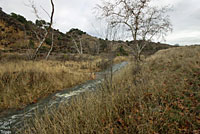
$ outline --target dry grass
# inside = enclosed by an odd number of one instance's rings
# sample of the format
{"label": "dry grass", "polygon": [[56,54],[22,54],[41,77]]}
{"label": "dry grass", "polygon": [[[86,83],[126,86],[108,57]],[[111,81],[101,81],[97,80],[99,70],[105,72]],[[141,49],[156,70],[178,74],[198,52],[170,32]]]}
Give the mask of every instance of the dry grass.
{"label": "dry grass", "polygon": [[89,93],[81,97],[80,96],[75,99],[70,106],[60,106],[59,110],[54,110],[53,114],[46,113],[37,116],[37,118],[33,120],[23,132],[27,134],[75,134],[102,134],[106,133],[115,134],[124,134],[137,133],[141,134],[154,133],[170,133],[168,134],[177,133],[188,133],[199,134],[200,124],[200,54],[200,46],[194,47],[185,47],[177,48],[161,51],[149,58],[138,67],[133,64],[128,67],[115,77],[113,87],[106,85],[100,90],[94,93]]}
{"label": "dry grass", "polygon": [[44,97],[58,90],[65,88],[71,87],[78,84],[90,79],[90,72],[98,70],[93,64],[90,69],[88,63],[64,62],[64,63],[53,61],[38,61],[34,62],[30,61],[18,61],[16,62],[10,62],[2,63],[0,66],[0,109],[3,110],[13,108],[22,108],[28,104],[36,102],[39,98]]}
{"label": "dry grass", "polygon": [[[10,55],[4,55],[2,62],[0,64],[0,113],[4,112],[8,109],[19,109],[23,108],[27,105],[32,103],[36,103],[40,99],[49,95],[57,91],[62,89],[71,87],[84,82],[91,79],[95,78],[93,72],[97,72],[105,68],[104,66],[107,66],[108,59],[103,59],[100,57],[91,56],[90,59],[75,61],[57,61],[53,60],[47,61],[24,61],[21,55],[14,54]],[[123,61],[128,58],[117,57],[115,63]]]}

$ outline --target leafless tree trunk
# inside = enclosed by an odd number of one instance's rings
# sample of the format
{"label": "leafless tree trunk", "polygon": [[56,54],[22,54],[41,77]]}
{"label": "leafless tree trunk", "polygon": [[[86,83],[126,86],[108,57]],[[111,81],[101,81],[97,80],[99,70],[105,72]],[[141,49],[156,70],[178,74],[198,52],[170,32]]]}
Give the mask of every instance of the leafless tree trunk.
{"label": "leafless tree trunk", "polygon": [[75,48],[76,50],[79,54],[83,54],[83,50],[82,43],[81,39],[79,39],[79,47],[75,39],[71,36],[74,43]]}
{"label": "leafless tree trunk", "polygon": [[83,54],[83,50],[82,41],[80,38],[80,53]]}
{"label": "leafless tree trunk", "polygon": [[38,37],[40,36],[38,36],[36,32],[36,35],[39,41],[39,44],[35,51],[34,55],[33,55],[32,59],[36,59],[37,55],[39,51],[39,50],[43,44],[47,37],[48,33],[48,32],[45,28],[45,33],[43,38],[42,39]]}
{"label": "leafless tree trunk", "polygon": [[109,51],[110,54],[108,58],[109,58],[110,72],[109,81],[109,85],[112,89],[113,83],[113,69],[114,61],[113,61],[115,57],[114,52],[113,54],[112,50],[113,52],[114,40],[116,40],[118,31],[118,28],[116,27],[112,27],[109,23],[106,29],[106,34],[105,34],[107,39],[111,42],[110,45],[110,51],[109,49],[110,53]]}
{"label": "leafless tree trunk", "polygon": [[[51,29],[53,24],[53,18],[55,10],[55,6],[54,5],[53,0],[51,0],[51,4],[52,8],[51,16],[49,16],[50,18],[50,24],[49,29]],[[46,61],[47,60],[53,49],[54,43],[54,31],[52,28],[52,40],[51,47],[46,57]]]}
{"label": "leafless tree trunk", "polygon": [[[39,40],[39,44],[36,50],[35,51],[34,55],[33,55],[32,59],[36,59],[37,55],[39,51],[39,50],[44,43],[52,28],[53,23],[53,19],[55,10],[55,6],[54,5],[53,0],[50,0],[52,8],[51,15],[49,15],[49,14],[46,10],[42,8],[46,13],[49,17],[50,18],[50,22],[48,28],[46,28],[48,29],[44,28],[45,32],[43,38],[42,36],[42,40],[37,33],[38,32],[33,32],[35,33],[38,40]],[[29,1],[33,10],[35,14],[38,19],[41,19],[38,14],[38,11],[35,5],[34,6],[34,2],[30,0],[31,1]],[[47,60],[53,48],[54,43],[53,42],[53,29],[52,32],[52,42],[51,47],[46,57]]]}
{"label": "leafless tree trunk", "polygon": [[53,49],[54,43],[54,37],[53,28],[52,31],[51,35],[52,34],[51,40],[52,38],[51,43],[51,47],[46,57],[46,60],[48,60],[49,56],[51,53]]}

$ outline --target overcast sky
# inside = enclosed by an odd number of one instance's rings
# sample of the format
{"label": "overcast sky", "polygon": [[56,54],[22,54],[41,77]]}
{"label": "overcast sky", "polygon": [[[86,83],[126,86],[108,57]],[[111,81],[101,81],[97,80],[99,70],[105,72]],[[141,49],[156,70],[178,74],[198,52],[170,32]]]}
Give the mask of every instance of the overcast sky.
{"label": "overcast sky", "polygon": [[[166,43],[173,44],[187,45],[194,44],[200,44],[200,0],[160,0],[160,3],[164,4],[168,4],[172,5],[174,10],[170,13],[172,25],[173,25],[173,32],[168,34],[166,38]],[[92,35],[97,36],[103,35],[102,34],[100,29],[103,27],[103,24],[97,23],[94,14],[93,9],[99,0],[55,0],[55,16],[54,21],[55,19],[54,29],[58,29],[64,33],[68,31],[72,28],[78,28]],[[36,18],[32,11],[33,10],[29,7],[25,5],[28,4],[28,0],[0,0],[0,5],[6,13],[14,12],[23,16],[29,20],[35,21]],[[38,7],[38,9],[41,9],[40,6],[41,6],[50,12],[51,9],[49,0],[35,0],[35,3]],[[47,15],[41,10],[40,10],[40,14],[42,18],[48,21]]]}

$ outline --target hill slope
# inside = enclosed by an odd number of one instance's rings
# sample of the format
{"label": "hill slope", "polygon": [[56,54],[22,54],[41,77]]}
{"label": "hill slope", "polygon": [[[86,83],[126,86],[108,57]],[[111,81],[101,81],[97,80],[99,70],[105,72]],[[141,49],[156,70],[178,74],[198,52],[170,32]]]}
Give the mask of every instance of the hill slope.
{"label": "hill slope", "polygon": [[[38,46],[39,42],[37,36],[37,35],[41,38],[44,33],[44,29],[41,28],[41,24],[46,23],[44,24],[48,24],[48,23],[42,20],[43,21],[38,21],[38,20],[34,23],[25,19],[23,16],[13,13],[9,15],[4,12],[0,10],[0,50],[6,52],[19,52],[23,53],[27,51],[27,50],[34,49]],[[114,41],[110,41],[101,39],[91,36],[84,32],[78,29],[73,29],[73,27],[70,31],[65,34],[59,31],[54,29],[54,47],[53,52],[56,53],[77,53],[76,47],[75,46],[75,42],[77,43],[80,48],[80,43],[82,44],[83,48],[83,53],[88,54],[95,54],[112,52],[116,55],[126,55],[131,53],[130,50],[126,49],[126,47],[124,47],[124,43],[129,45],[133,42]],[[148,55],[152,54],[161,49],[164,49],[172,47],[172,46],[166,44],[156,43],[152,43],[145,49],[143,54]],[[43,53],[48,51],[50,47],[51,43],[51,39],[50,35],[49,35],[46,40],[44,46],[42,47],[40,52]]]}

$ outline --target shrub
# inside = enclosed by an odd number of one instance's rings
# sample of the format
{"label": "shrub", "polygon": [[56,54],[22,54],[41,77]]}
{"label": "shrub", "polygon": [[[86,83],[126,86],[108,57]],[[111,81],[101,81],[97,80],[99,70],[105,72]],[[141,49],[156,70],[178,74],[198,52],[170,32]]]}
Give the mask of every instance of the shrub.
{"label": "shrub", "polygon": [[58,38],[58,40],[62,40],[62,36],[60,36],[62,35],[58,36],[57,40]]}
{"label": "shrub", "polygon": [[13,13],[11,13],[11,17],[12,17],[24,24],[28,22],[27,21],[26,18],[20,15]]}
{"label": "shrub", "polygon": [[100,45],[100,46],[104,51],[107,47],[107,41],[102,39],[99,39]]}
{"label": "shrub", "polygon": [[128,54],[124,49],[122,46],[120,46],[119,51],[123,56],[128,56]]}
{"label": "shrub", "polygon": [[41,27],[47,24],[48,23],[44,20],[38,20],[38,18],[35,22],[35,24],[39,27]]}
{"label": "shrub", "polygon": [[47,52],[49,50],[47,46],[42,46],[40,50],[42,52]]}
{"label": "shrub", "polygon": [[52,44],[52,40],[50,38],[46,38],[45,42],[47,45],[51,45]]}
{"label": "shrub", "polygon": [[29,46],[30,48],[34,48],[35,44],[33,40],[29,40]]}

